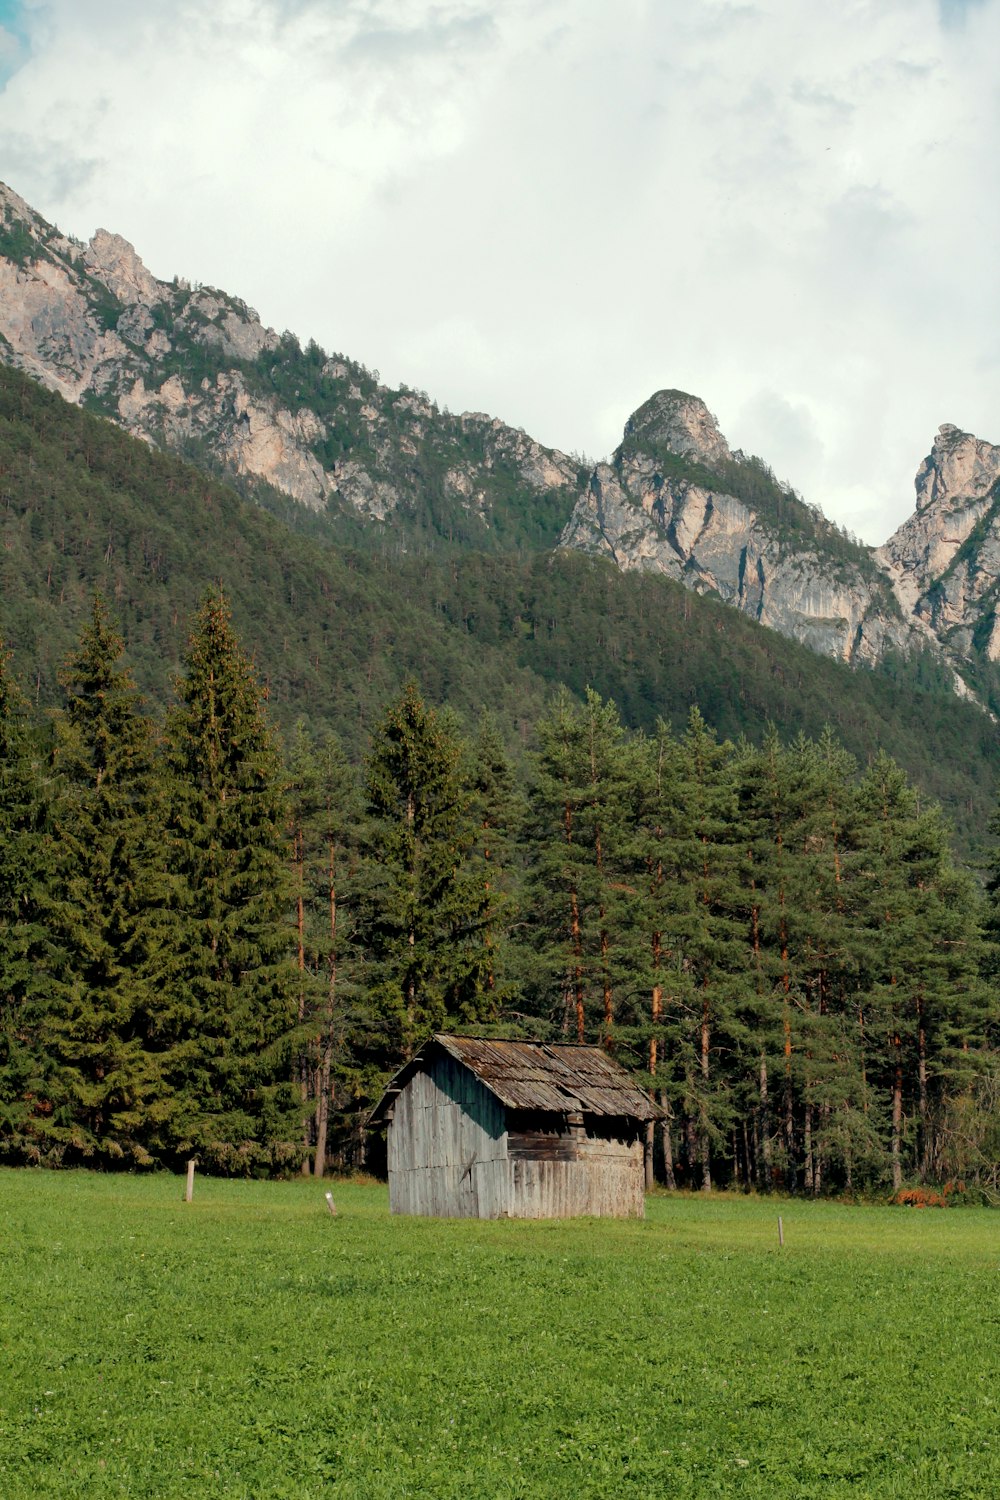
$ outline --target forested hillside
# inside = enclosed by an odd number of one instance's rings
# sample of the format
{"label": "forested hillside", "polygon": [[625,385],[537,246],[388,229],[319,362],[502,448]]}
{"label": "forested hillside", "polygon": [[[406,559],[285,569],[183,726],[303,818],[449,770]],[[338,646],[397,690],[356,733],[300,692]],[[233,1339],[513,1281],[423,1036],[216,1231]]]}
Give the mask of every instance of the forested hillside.
{"label": "forested hillside", "polygon": [[670,581],[568,553],[483,554],[446,548],[411,556],[336,548],[9,370],[0,368],[1,630],[7,649],[0,674],[0,974],[0,1141],[11,1161],[156,1165],[197,1153],[206,1167],[236,1173],[358,1163],[366,1152],[364,1120],[386,1079],[430,1029],[455,1026],[602,1041],[660,1097],[667,1115],[650,1156],[664,1182],[852,1190],[958,1178],[988,1196],[997,1188],[997,1024],[991,906],[956,864],[936,796],[980,855],[994,804],[995,723],[949,693],[932,658],[898,662],[898,677],[843,668]]}
{"label": "forested hillside", "polygon": [[862,764],[882,748],[894,756],[919,787],[942,802],[966,851],[980,843],[995,798],[996,725],[980,711],[955,699],[933,658],[890,661],[881,673],[853,673],[664,578],[621,573],[606,563],[567,553],[508,555],[467,553],[398,559],[340,548],[289,527],[193,468],[126,435],[5,367],[0,367],[1,627],[34,704],[41,709],[58,701],[57,673],[100,587],[120,618],[138,683],[161,712],[182,657],[186,625],[210,583],[221,583],[231,602],[235,627],[254,659],[274,718],[286,731],[304,714],[315,729],[334,728],[357,759],[387,699],[413,676],[431,702],[448,705],[472,725],[483,705],[492,710],[509,747],[523,747],[548,692],[563,683],[579,696],[588,685],[616,701],[625,724],[650,729],[660,717],[680,728],[695,703],[723,736],[760,738],[770,721],[783,737],[819,735],[827,722]]}

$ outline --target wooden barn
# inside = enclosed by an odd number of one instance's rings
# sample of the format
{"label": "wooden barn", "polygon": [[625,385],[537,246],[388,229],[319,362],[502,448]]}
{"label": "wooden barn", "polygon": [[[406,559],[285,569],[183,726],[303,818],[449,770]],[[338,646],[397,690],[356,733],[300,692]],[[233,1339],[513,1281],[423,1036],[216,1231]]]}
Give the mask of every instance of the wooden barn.
{"label": "wooden barn", "polygon": [[395,1077],[370,1118],[373,1125],[385,1123],[391,1212],[404,1214],[490,1218],[549,1218],[580,1216],[642,1217],[644,1210],[644,1124],[661,1113],[623,1069],[598,1047],[485,1039],[436,1034]]}

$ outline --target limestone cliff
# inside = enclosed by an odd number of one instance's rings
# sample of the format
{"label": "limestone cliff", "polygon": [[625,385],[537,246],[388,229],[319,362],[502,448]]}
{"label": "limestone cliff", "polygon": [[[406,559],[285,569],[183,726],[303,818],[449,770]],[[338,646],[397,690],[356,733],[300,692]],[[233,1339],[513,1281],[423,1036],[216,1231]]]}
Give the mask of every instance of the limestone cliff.
{"label": "limestone cliff", "polygon": [[940,428],[931,451],[916,474],[916,511],[879,550],[878,558],[891,577],[900,604],[960,663],[981,654],[992,663],[1000,660],[1000,627],[995,616],[1000,564],[1000,447],[979,439],[947,423]]}
{"label": "limestone cliff", "polygon": [[254,309],[222,291],[154,278],[126,239],[99,228],[87,246],[61,235],[8,188],[0,185],[0,355],[74,402],[85,402],[148,441],[200,456],[249,481],[261,481],[317,512],[352,515],[367,525],[392,521],[394,543],[404,548],[434,532],[488,546],[497,520],[503,533],[529,531],[535,511],[558,516],[549,526],[551,543],[569,512],[580,475],[576,462],[496,420],[474,413],[451,417],[418,392],[389,389],[363,366],[264,327]]}
{"label": "limestone cliff", "polygon": [[608,555],[623,569],[638,568],[666,573],[702,593],[712,593],[770,627],[847,662],[872,664],[892,648],[908,649],[916,633],[905,620],[870,550],[848,539],[788,489],[778,484],[762,462],[731,451],[704,402],[681,391],[659,391],[630,418],[612,462],[596,465],[561,537],[561,545]]}

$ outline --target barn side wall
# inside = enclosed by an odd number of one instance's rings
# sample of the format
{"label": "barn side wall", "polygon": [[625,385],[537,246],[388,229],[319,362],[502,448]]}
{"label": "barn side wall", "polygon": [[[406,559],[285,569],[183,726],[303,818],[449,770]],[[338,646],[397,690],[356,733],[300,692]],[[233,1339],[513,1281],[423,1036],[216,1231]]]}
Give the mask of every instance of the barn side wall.
{"label": "barn side wall", "polygon": [[644,1148],[640,1141],[559,1136],[546,1147],[533,1133],[509,1136],[509,1214],[516,1218],[553,1218],[587,1216],[632,1217],[643,1218],[645,1210],[644,1191]]}
{"label": "barn side wall", "polygon": [[454,1217],[496,1218],[508,1213],[509,1183],[504,1109],[466,1067],[444,1055],[431,1059],[426,1070],[417,1072],[397,1097],[387,1138],[390,1208],[392,1213]]}

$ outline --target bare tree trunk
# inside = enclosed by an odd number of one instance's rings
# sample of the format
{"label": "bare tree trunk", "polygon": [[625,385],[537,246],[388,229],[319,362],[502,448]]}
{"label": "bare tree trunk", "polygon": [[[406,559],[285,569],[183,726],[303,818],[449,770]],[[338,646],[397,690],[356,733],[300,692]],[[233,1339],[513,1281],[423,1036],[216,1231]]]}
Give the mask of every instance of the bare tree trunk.
{"label": "bare tree trunk", "polygon": [[769,1192],[773,1186],[771,1138],[768,1117],[768,1073],[765,1053],[762,1051],[760,1055],[759,1086],[760,1111],[761,1153],[763,1165],[765,1186]]}
{"label": "bare tree trunk", "polygon": [[[698,1160],[698,1135],[694,1117],[686,1111],[683,1122],[684,1153],[687,1171],[692,1185],[694,1181],[695,1168]],[[691,1092],[689,1085],[689,1097]]]}
{"label": "bare tree trunk", "polygon": [[331,1075],[332,1047],[330,1039],[325,1039],[322,1060],[318,1076],[318,1091],[316,1121],[316,1141],[314,1165],[314,1175],[318,1178],[325,1176],[328,1132],[331,1102]]}
{"label": "bare tree trunk", "polygon": [[812,1135],[813,1113],[812,1105],[807,1103],[805,1107],[804,1126],[804,1166],[805,1186],[807,1191],[812,1194],[816,1191],[815,1184]]}
{"label": "bare tree trunk", "polygon": [[824,1102],[819,1106],[820,1126],[820,1140],[815,1144],[814,1165],[814,1195],[819,1196],[822,1191],[824,1168],[823,1143],[825,1128],[828,1124],[830,1112],[830,1102]]}
{"label": "bare tree trunk", "polygon": [[[300,1024],[305,1019],[306,1007],[304,974],[305,970],[304,838],[304,830],[300,827],[295,830],[293,838],[293,854],[296,884],[296,915],[297,965],[299,990],[297,1013]],[[311,1067],[308,1047],[303,1042],[298,1055],[299,1085],[303,1108],[302,1140],[303,1144],[302,1174],[308,1176],[310,1172],[311,1121],[305,1111],[309,1100]]]}
{"label": "bare tree trunk", "polygon": [[700,1040],[700,1065],[706,1096],[703,1105],[701,1140],[702,1190],[708,1192],[712,1190],[710,1144],[707,1115],[707,1093],[710,1074],[710,1014],[707,984],[703,989],[703,1003]]}
{"label": "bare tree trunk", "polygon": [[751,1148],[746,1116],[744,1113],[742,1120],[742,1141],[744,1157],[746,1180],[746,1184],[748,1188],[754,1185],[755,1179],[755,1161],[751,1154]]}
{"label": "bare tree trunk", "polygon": [[674,1165],[672,1135],[669,1117],[666,1113],[666,1092],[660,1091],[659,1101],[664,1111],[664,1116],[661,1126],[661,1138],[663,1154],[665,1186],[670,1190],[676,1190],[677,1186]]}
{"label": "bare tree trunk", "polygon": [[916,1003],[918,1022],[918,1102],[920,1129],[920,1157],[921,1177],[925,1182],[929,1174],[930,1156],[930,1140],[928,1094],[926,1040],[923,995],[918,993]]}
{"label": "bare tree trunk", "polygon": [[320,1179],[325,1175],[331,1096],[332,1067],[337,993],[337,914],[336,844],[331,837],[328,842],[328,888],[329,920],[328,981],[325,1025],[321,1043],[321,1055],[318,1073],[315,1159],[314,1164],[314,1175]]}
{"label": "bare tree trunk", "polygon": [[786,1155],[786,1176],[787,1184],[791,1191],[795,1190],[796,1178],[794,1116],[794,1106],[792,1072],[792,1051],[791,1028],[788,997],[786,992],[783,1007],[784,1050],[785,1066],[784,1097],[784,1120],[783,1124]]}
{"label": "bare tree trunk", "polygon": [[899,1192],[902,1182],[901,1144],[902,1130],[902,1102],[903,1080],[902,1045],[900,1034],[896,1033],[893,1042],[895,1057],[892,1093],[891,1152],[892,1184],[894,1192]]}

